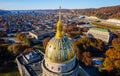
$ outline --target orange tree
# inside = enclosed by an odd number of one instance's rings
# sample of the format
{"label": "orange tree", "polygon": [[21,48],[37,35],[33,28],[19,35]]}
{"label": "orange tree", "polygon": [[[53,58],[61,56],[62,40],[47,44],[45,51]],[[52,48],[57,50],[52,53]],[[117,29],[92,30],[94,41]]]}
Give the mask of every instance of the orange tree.
{"label": "orange tree", "polygon": [[21,33],[16,34],[18,35],[16,36],[19,41],[22,41],[25,35],[24,34],[20,32]]}
{"label": "orange tree", "polygon": [[74,45],[78,47],[79,50],[83,52],[88,51],[92,53],[92,55],[96,53],[104,51],[105,48],[103,47],[105,46],[104,42],[100,41],[102,40],[93,39],[88,37],[85,37],[80,39],[76,42],[74,42]]}
{"label": "orange tree", "polygon": [[120,38],[115,38],[117,39],[112,40],[112,44],[115,49],[120,51]]}
{"label": "orange tree", "polygon": [[120,69],[120,51],[113,48],[112,49],[108,49],[105,54],[106,56],[105,61],[104,59],[103,65],[108,72],[112,72],[116,70],[118,72],[115,72],[115,76],[118,76],[116,74],[120,75],[120,71],[119,73]]}
{"label": "orange tree", "polygon": [[48,42],[49,42],[50,38],[51,37],[48,37],[43,40],[43,46],[45,50]]}

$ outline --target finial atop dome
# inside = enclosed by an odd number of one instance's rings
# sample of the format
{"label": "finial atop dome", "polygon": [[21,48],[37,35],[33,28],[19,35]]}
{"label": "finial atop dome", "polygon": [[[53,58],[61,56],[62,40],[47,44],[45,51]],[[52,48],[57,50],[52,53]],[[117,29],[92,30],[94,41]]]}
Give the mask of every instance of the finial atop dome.
{"label": "finial atop dome", "polygon": [[61,20],[61,5],[59,8],[59,20]]}
{"label": "finial atop dome", "polygon": [[57,29],[56,36],[54,36],[58,39],[62,39],[64,34],[63,33],[63,26],[61,18],[61,5],[59,8],[59,19],[57,23]]}

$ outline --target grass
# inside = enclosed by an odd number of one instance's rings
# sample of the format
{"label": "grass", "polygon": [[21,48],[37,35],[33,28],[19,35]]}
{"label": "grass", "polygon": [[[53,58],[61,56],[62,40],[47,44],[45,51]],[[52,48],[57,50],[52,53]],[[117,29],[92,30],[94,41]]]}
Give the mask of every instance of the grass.
{"label": "grass", "polygon": [[91,22],[91,24],[96,26],[101,27],[107,29],[109,29],[115,32],[119,30],[120,30],[120,27],[109,23],[101,22]]}

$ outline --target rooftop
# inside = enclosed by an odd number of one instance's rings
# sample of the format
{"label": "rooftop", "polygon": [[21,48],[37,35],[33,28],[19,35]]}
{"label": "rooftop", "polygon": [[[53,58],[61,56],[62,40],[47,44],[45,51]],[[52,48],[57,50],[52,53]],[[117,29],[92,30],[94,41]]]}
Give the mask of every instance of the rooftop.
{"label": "rooftop", "polygon": [[100,28],[91,28],[92,30],[96,30],[104,32],[109,32],[109,30],[108,29]]}
{"label": "rooftop", "polygon": [[47,31],[39,31],[41,30],[37,31],[39,30],[35,30],[30,32],[33,33],[36,35],[40,35],[47,34],[49,32]]}
{"label": "rooftop", "polygon": [[[44,57],[43,54],[42,54],[37,50],[33,51],[32,51],[25,53],[21,54],[18,58],[17,56],[17,60],[22,66],[23,64],[24,69],[23,70],[30,73],[30,75],[34,76],[38,76],[41,72],[42,73],[41,63]],[[19,66],[19,65],[18,64],[18,66]]]}
{"label": "rooftop", "polygon": [[38,53],[35,51],[29,51],[31,52],[23,53],[23,57],[26,62],[26,63],[30,63],[44,59],[43,58],[43,56],[39,54],[41,53]]}

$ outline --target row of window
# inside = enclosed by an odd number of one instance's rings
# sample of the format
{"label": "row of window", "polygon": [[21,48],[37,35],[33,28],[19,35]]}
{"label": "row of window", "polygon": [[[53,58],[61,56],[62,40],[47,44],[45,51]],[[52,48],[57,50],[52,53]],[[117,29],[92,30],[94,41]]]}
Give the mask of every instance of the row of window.
{"label": "row of window", "polygon": [[[64,69],[68,70],[69,69],[67,68],[71,66],[65,66],[67,67]],[[62,68],[58,67],[58,71],[62,70],[60,69]],[[71,68],[73,68],[74,64],[73,65],[72,63]],[[54,69],[53,65],[52,67],[51,65],[51,69]],[[49,67],[48,63],[47,66],[48,67]]]}
{"label": "row of window", "polygon": [[[69,75],[70,76],[78,76],[78,72],[76,72]],[[45,74],[43,75],[45,76],[49,76],[51,75]]]}

